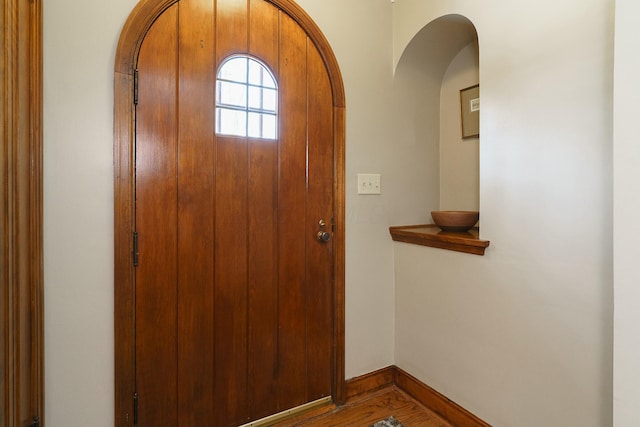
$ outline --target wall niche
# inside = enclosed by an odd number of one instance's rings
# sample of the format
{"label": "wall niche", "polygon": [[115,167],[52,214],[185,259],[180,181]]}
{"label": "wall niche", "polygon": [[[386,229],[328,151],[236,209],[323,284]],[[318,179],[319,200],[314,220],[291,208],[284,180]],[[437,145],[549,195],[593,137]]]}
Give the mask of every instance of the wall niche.
{"label": "wall niche", "polygon": [[[435,210],[480,210],[479,191],[479,137],[463,138],[461,126],[461,109],[460,90],[479,84],[479,52],[477,31],[472,22],[462,15],[452,14],[443,16],[430,22],[408,44],[395,69],[394,86],[398,126],[414,128],[412,144],[424,144],[425,149],[420,152],[423,171],[409,172],[412,178],[424,181],[424,192],[416,195],[424,200],[422,216],[428,224],[432,222],[428,212]],[[473,240],[478,240],[478,230],[474,230]]]}

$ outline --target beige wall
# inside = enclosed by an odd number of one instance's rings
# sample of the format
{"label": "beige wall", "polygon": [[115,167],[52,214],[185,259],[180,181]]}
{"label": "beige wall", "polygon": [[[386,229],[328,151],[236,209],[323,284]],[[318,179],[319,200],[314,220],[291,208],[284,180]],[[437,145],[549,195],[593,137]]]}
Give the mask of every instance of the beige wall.
{"label": "beige wall", "polygon": [[640,195],[638,184],[640,180],[640,147],[637,128],[640,99],[640,57],[637,53],[640,49],[640,38],[637,30],[640,23],[640,3],[634,0],[616,0],[616,41],[614,107],[615,118],[614,123],[614,253],[615,301],[614,356],[614,426],[619,427],[638,425],[638,408],[640,404],[640,313],[637,306],[640,299],[640,270],[638,266],[638,256],[637,243],[640,239],[640,223],[637,218],[640,207]]}
{"label": "beige wall", "polygon": [[113,426],[113,181],[112,154],[113,114],[113,63],[118,34],[129,12],[136,4],[136,0],[113,0],[106,2],[71,0],[43,1],[44,25],[44,265],[45,273],[45,422],[50,427]]}
{"label": "beige wall", "polygon": [[480,193],[481,235],[492,242],[486,255],[482,257],[399,243],[394,245],[396,269],[396,364],[496,426],[610,426],[612,407],[612,266],[611,163],[613,39],[613,0],[536,1],[400,0],[394,4],[394,57],[400,59],[405,45],[429,22],[445,14],[458,13],[470,19],[478,30],[482,105],[480,156]]}

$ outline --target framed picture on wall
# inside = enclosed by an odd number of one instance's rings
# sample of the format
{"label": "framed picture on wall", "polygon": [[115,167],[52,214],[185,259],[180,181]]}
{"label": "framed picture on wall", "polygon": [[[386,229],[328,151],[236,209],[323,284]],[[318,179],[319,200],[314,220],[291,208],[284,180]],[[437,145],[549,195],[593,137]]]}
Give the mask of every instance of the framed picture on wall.
{"label": "framed picture on wall", "polygon": [[479,120],[480,108],[479,85],[474,85],[460,90],[461,116],[461,123],[462,137],[463,139],[479,137]]}

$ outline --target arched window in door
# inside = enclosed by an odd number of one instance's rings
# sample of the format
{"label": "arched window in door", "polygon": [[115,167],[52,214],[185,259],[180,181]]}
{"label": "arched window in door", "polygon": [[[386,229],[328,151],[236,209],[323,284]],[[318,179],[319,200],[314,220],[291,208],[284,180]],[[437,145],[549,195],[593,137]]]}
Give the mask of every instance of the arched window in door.
{"label": "arched window in door", "polygon": [[243,55],[234,55],[224,60],[218,71],[216,89],[216,133],[225,135],[269,139],[273,140],[277,138],[277,86],[272,73],[263,63],[254,58]]}

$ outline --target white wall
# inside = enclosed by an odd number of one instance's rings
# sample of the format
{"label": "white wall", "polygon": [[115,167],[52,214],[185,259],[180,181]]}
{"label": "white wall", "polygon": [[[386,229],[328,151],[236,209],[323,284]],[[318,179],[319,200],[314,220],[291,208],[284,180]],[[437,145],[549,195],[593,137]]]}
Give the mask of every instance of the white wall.
{"label": "white wall", "polygon": [[640,299],[640,274],[637,245],[640,240],[640,222],[637,215],[640,210],[640,193],[637,188],[640,181],[640,150],[637,127],[640,101],[640,55],[640,38],[637,30],[640,23],[640,3],[634,0],[616,0],[616,25],[614,111],[615,115],[614,126],[614,249],[615,305],[614,322],[614,427],[637,426],[640,403],[640,313],[637,306]]}
{"label": "white wall", "polygon": [[460,13],[475,23],[479,38],[481,102],[480,191],[481,235],[492,243],[484,257],[398,243],[394,245],[396,268],[396,364],[495,426],[610,426],[612,409],[612,148],[612,118],[613,0],[534,1],[492,0],[481,2],[470,0],[398,0],[394,5],[394,58],[398,63],[407,42],[430,21],[445,14]]}
{"label": "white wall", "polygon": [[43,3],[44,13],[44,238],[45,284],[45,413],[47,425],[71,427],[87,425],[108,426],[113,424],[113,171],[112,167],[113,101],[113,63],[118,34],[129,12],[135,5],[135,0],[112,0],[108,2],[93,2],[74,0],[52,0]]}
{"label": "white wall", "polygon": [[[98,2],[79,0],[51,0],[44,3],[45,261],[45,315],[46,423],[51,427],[112,426],[113,422],[113,173],[112,167],[113,63],[118,37],[126,18],[137,2],[133,0]],[[393,176],[402,163],[388,160],[392,141],[408,139],[392,133],[389,119],[392,76],[391,3],[387,0],[305,0],[298,2],[317,22],[334,48],[343,73],[347,100],[347,204],[346,373],[348,378],[393,364],[393,264],[392,247],[387,228],[392,214],[401,214],[392,198]],[[382,173],[383,194],[379,196],[356,196],[356,172]]]}

